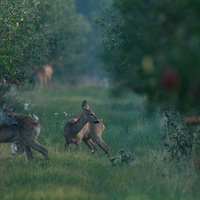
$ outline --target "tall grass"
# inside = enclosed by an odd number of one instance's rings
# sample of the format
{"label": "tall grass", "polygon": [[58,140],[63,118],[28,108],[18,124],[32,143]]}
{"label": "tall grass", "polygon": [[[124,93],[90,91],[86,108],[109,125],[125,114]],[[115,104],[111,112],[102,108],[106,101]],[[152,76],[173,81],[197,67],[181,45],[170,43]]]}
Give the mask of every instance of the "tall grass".
{"label": "tall grass", "polygon": [[[34,159],[31,163],[27,161],[25,154],[12,156],[10,150],[10,145],[1,144],[0,149],[0,199],[75,199],[102,200],[107,199],[120,200],[124,199],[129,200],[137,200],[150,199],[154,200],[186,199],[199,199],[200,193],[199,189],[200,183],[198,174],[191,163],[184,167],[175,165],[163,160],[163,133],[162,120],[156,113],[148,114],[145,109],[144,98],[140,97],[128,91],[122,96],[113,97],[109,89],[101,88],[53,88],[41,89],[37,91],[24,91],[14,98],[19,101],[17,110],[26,114],[33,113],[39,116],[42,128],[41,134],[38,139],[41,144],[48,148],[49,152],[50,160],[46,161],[38,152],[34,151]],[[91,108],[104,121],[106,128],[103,133],[103,139],[107,145],[111,148],[111,158],[117,157],[121,148],[127,153],[131,153],[134,157],[134,161],[128,164],[120,164],[113,165],[99,147],[97,155],[93,155],[83,142],[82,145],[82,153],[77,153],[73,147],[69,152],[64,152],[64,143],[63,128],[66,121],[75,116],[81,113],[81,102],[86,99]],[[27,111],[23,110],[23,104],[26,102],[31,103],[31,109]],[[63,112],[68,113],[67,117]]]}

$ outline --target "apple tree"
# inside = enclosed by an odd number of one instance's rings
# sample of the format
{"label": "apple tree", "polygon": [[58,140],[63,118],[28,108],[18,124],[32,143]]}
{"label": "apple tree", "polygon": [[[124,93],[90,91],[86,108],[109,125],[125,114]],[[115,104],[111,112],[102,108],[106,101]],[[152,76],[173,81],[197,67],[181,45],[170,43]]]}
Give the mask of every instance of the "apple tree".
{"label": "apple tree", "polygon": [[67,60],[73,62],[73,59],[79,50],[80,38],[83,29],[81,26],[82,21],[81,17],[77,14],[74,0],[43,0],[45,1],[33,0],[28,1],[20,0],[10,1],[2,0],[0,3],[0,78],[2,83],[6,82],[16,84],[30,81],[27,73],[32,67],[41,66],[45,63],[51,63],[55,64],[63,58]]}
{"label": "apple tree", "polygon": [[130,88],[137,92],[146,94],[150,103],[156,105],[160,105],[164,107],[171,106],[182,108],[197,108],[200,106],[199,102],[200,98],[200,59],[199,55],[200,49],[200,30],[198,21],[200,14],[198,9],[200,5],[198,0],[191,1],[187,0],[168,0],[164,1],[156,0],[141,1],[133,0],[112,0],[110,4],[105,1],[105,8],[104,18],[97,22],[103,27],[104,43],[106,53],[104,57],[108,64],[108,69],[114,74],[114,78],[120,86]]}
{"label": "apple tree", "polygon": [[12,1],[8,1],[2,0],[0,3],[0,74],[1,82],[13,83],[18,84],[18,82],[24,82],[27,78],[26,72],[28,68],[39,64],[43,61],[47,54],[47,48],[45,35],[43,33],[43,27],[39,25],[41,20],[39,10],[37,9],[39,1],[35,0],[27,1],[20,0]]}
{"label": "apple tree", "polygon": [[200,14],[199,10],[200,4],[198,0],[191,1],[187,0],[140,0],[112,0],[108,1],[104,1],[105,10],[102,19],[97,21],[102,28],[104,37],[103,41],[105,49],[104,59],[107,64],[107,68],[110,72],[118,86],[125,88],[129,88],[138,93],[146,95],[149,105],[154,108],[158,106],[163,108],[167,120],[168,140],[165,144],[171,158],[181,159],[182,155],[187,155],[191,156],[194,148],[200,140],[199,135],[195,136],[194,132],[198,132],[197,126],[200,122],[199,114],[200,100],[200,59],[199,55],[200,49],[200,29],[199,22]]}

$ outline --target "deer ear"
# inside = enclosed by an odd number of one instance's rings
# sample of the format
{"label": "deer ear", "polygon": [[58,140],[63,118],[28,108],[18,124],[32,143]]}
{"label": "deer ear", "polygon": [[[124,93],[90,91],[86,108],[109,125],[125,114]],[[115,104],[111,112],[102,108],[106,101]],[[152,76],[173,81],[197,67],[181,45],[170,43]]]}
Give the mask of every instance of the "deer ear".
{"label": "deer ear", "polygon": [[12,111],[15,105],[13,104],[12,104],[7,107],[10,111]]}
{"label": "deer ear", "polygon": [[86,100],[85,99],[82,103],[82,108],[85,109],[89,109],[89,105],[88,105]]}
{"label": "deer ear", "polygon": [[5,111],[7,107],[5,103],[3,103],[2,107],[1,105],[1,110],[4,111]]}

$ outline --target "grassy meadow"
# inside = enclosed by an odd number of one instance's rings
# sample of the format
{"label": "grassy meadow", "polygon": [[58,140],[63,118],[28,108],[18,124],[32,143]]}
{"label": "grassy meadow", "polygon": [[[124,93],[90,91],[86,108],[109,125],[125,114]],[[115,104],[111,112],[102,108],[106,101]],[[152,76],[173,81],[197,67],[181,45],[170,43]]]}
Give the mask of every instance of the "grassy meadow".
{"label": "grassy meadow", "polygon": [[[199,175],[191,162],[186,166],[178,166],[172,163],[163,160],[164,151],[163,140],[164,135],[162,119],[155,113],[150,114],[146,112],[144,98],[138,96],[126,90],[122,96],[117,95],[112,96],[109,89],[105,88],[55,87],[29,91],[20,91],[12,98],[18,102],[17,111],[27,114],[34,114],[39,117],[42,129],[38,141],[49,150],[49,155],[50,159],[47,162],[40,153],[34,151],[34,161],[28,162],[25,154],[13,156],[11,153],[10,144],[0,144],[0,200],[13,199],[17,200],[26,199],[39,199],[95,200],[173,200],[195,200],[200,198],[200,182]],[[113,163],[108,159],[102,150],[98,146],[98,151],[96,155],[92,155],[90,151],[84,143],[82,143],[82,153],[75,152],[74,146],[69,152],[64,152],[64,144],[63,127],[67,120],[81,113],[81,104],[83,100],[87,100],[90,107],[98,116],[102,118],[106,126],[102,137],[104,141],[111,149],[111,154],[110,158],[116,158]],[[126,155],[132,154],[134,160],[124,165],[120,159],[119,152],[123,149]],[[31,103],[30,110],[23,110],[23,106],[26,102]]]}

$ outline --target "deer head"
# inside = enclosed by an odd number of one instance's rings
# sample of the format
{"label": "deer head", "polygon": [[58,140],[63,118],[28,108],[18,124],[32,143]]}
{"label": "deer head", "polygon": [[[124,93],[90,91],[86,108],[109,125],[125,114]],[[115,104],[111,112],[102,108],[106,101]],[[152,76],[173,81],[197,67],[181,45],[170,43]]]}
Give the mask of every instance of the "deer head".
{"label": "deer head", "polygon": [[96,117],[94,113],[89,107],[89,105],[88,105],[86,100],[85,99],[82,103],[82,107],[83,111],[82,115],[85,120],[85,121],[94,123],[96,123],[94,124],[99,123],[99,121],[97,117]]}
{"label": "deer head", "polygon": [[17,122],[14,115],[12,111],[13,109],[13,105],[8,106],[4,105],[3,107],[2,105],[0,116],[0,125],[16,126],[17,124]]}

